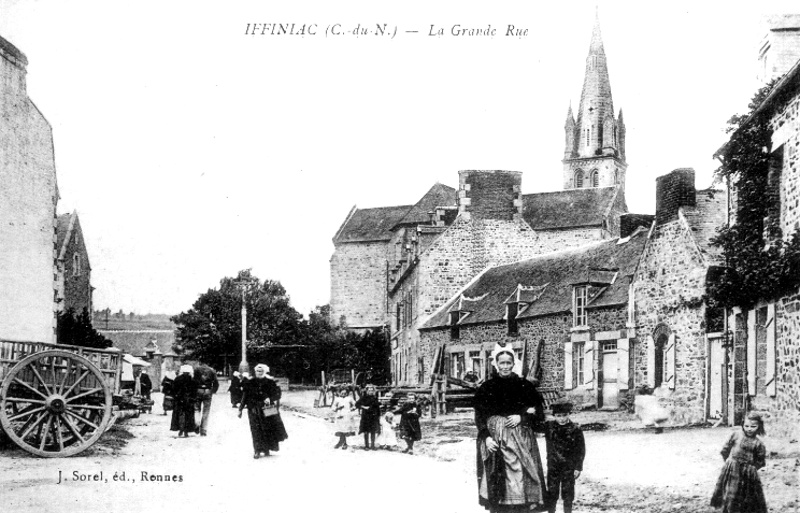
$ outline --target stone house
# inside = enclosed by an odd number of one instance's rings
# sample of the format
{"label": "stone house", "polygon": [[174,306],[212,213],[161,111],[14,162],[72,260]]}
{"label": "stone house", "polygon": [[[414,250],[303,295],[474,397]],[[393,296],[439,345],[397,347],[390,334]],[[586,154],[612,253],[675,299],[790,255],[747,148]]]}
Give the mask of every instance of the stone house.
{"label": "stone house", "polygon": [[0,332],[0,339],[7,340],[54,342],[57,283],[57,271],[55,263],[56,209],[58,194],[52,132],[51,126],[28,96],[26,86],[27,57],[12,44],[0,37],[0,156],[0,262]]}
{"label": "stone house", "polygon": [[351,210],[333,240],[335,249],[331,261],[331,317],[353,330],[388,326],[392,342],[392,373],[395,384],[409,385],[423,383],[432,363],[430,354],[421,348],[418,326],[484,269],[558,250],[586,245],[619,236],[621,215],[627,212],[625,197],[625,129],[621,114],[615,118],[607,67],[599,26],[596,22],[585,66],[585,78],[577,120],[570,107],[565,132],[566,143],[563,164],[564,190],[522,195],[521,173],[513,171],[460,170],[458,190],[437,183],[414,205]]}
{"label": "stone house", "polygon": [[58,276],[56,300],[58,310],[62,312],[72,309],[76,315],[81,313],[85,309],[90,315],[93,310],[92,305],[93,288],[91,284],[91,268],[77,211],[69,214],[63,214],[57,217],[56,240],[56,245]]}
{"label": "stone house", "polygon": [[526,377],[537,380],[541,389],[564,391],[576,404],[615,409],[626,399],[633,382],[635,327],[633,323],[629,294],[638,263],[648,239],[648,231],[634,223],[629,225],[634,232],[626,236],[489,268],[445,303],[421,328],[421,347],[430,355],[443,346],[447,375],[462,379],[467,372],[486,380],[491,373],[490,356],[496,344],[502,342],[512,347],[517,355],[526,362]]}
{"label": "stone house", "polygon": [[729,408],[724,396],[727,384],[723,366],[729,357],[722,325],[722,311],[707,308],[705,298],[707,281],[722,262],[720,249],[710,243],[726,220],[726,194],[718,189],[696,190],[694,169],[677,169],[656,180],[656,216],[648,236],[648,240],[635,274],[632,289],[637,340],[631,347],[632,367],[632,383],[634,387],[646,386],[659,396],[659,401],[670,413],[672,423],[691,423],[724,417]]}
{"label": "stone house", "polygon": [[[762,298],[751,308],[734,308],[727,313],[733,352],[728,367],[729,376],[728,399],[732,412],[729,419],[730,423],[739,423],[746,410],[757,410],[767,414],[768,430],[789,432],[796,438],[800,432],[800,313],[800,289],[790,294],[775,298]],[[800,60],[776,84],[745,124],[766,121],[771,132],[770,163],[768,172],[766,198],[770,205],[768,217],[764,219],[766,245],[771,237],[782,237],[787,240],[795,234],[800,226],[800,211],[797,207],[800,176]],[[739,192],[734,185],[731,190],[730,216],[735,222],[738,205]]]}

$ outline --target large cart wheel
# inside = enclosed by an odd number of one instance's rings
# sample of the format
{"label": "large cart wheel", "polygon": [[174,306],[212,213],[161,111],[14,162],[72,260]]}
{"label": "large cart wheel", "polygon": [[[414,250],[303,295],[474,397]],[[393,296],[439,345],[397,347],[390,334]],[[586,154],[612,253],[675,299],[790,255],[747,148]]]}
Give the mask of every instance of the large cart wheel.
{"label": "large cart wheel", "polygon": [[64,350],[49,350],[30,355],[17,363],[4,378],[0,395],[0,424],[7,435],[24,450],[41,457],[63,457],[77,454],[94,444],[105,431],[111,418],[112,393],[103,375],[94,364],[82,356]]}

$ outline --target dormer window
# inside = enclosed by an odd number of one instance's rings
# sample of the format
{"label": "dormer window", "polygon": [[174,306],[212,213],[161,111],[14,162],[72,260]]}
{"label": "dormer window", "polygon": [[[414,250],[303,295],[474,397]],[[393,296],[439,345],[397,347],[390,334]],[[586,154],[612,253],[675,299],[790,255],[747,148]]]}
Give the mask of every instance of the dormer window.
{"label": "dormer window", "polygon": [[517,316],[519,312],[520,303],[507,303],[507,321],[508,335],[513,336],[518,336],[518,329]]}
{"label": "dormer window", "polygon": [[449,315],[450,315],[449,323],[450,325],[450,338],[453,340],[458,340],[460,337],[460,329],[458,323],[461,317],[461,311],[451,311]]}
{"label": "dormer window", "polygon": [[586,308],[588,297],[588,285],[579,285],[574,287],[573,296],[573,323],[574,327],[580,327],[587,326],[588,324]]}

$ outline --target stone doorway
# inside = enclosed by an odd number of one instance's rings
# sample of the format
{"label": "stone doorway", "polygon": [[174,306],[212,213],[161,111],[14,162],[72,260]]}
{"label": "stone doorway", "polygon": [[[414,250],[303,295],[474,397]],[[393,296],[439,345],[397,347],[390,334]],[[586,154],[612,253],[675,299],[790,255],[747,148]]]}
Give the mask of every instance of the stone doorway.
{"label": "stone doorway", "polygon": [[618,360],[617,341],[606,341],[601,343],[602,351],[602,380],[601,384],[602,404],[602,408],[616,410],[619,406]]}

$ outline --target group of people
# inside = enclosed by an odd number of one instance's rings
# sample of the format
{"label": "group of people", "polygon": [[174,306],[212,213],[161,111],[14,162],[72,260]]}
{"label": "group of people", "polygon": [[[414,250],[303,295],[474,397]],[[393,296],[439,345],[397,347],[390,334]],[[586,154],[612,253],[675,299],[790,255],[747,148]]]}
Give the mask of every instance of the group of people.
{"label": "group of people", "polygon": [[[219,388],[219,383],[213,369],[203,366],[196,369],[191,365],[185,364],[180,367],[178,375],[174,379],[171,373],[166,373],[161,385],[164,396],[163,408],[165,413],[172,409],[172,415],[170,427],[170,431],[178,431],[178,437],[188,438],[189,433],[195,433],[207,437],[210,410],[213,396]],[[200,412],[200,422],[195,421],[195,412]]]}
{"label": "group of people", "polygon": [[413,454],[414,442],[421,440],[421,428],[420,424],[421,406],[417,401],[415,394],[409,393],[403,403],[395,409],[382,413],[375,386],[368,383],[363,394],[357,401],[350,395],[351,391],[347,386],[341,389],[331,405],[331,419],[334,424],[334,433],[339,439],[333,449],[348,449],[347,437],[357,434],[364,434],[364,450],[375,450],[379,447],[390,450],[398,445],[394,422],[395,414],[400,416],[398,428],[400,438],[405,441],[406,447],[403,452]]}
{"label": "group of people", "polygon": [[[581,474],[586,453],[584,436],[579,426],[570,420],[571,404],[565,402],[552,404],[554,420],[544,421],[544,402],[533,384],[513,372],[516,358],[512,351],[501,350],[494,356],[498,374],[482,384],[477,390],[474,403],[476,424],[478,429],[477,450],[477,469],[479,488],[479,503],[492,512],[528,512],[532,507],[554,513],[559,497],[563,502],[563,512],[571,513],[575,494],[575,481]],[[734,432],[726,442],[721,453],[725,462],[712,496],[711,505],[722,508],[723,513],[767,513],[767,508],[762,486],[757,471],[765,466],[766,450],[758,435],[764,435],[763,419],[756,412],[750,412],[745,418],[741,430]],[[545,478],[534,431],[544,431],[547,453],[547,474]]]}

